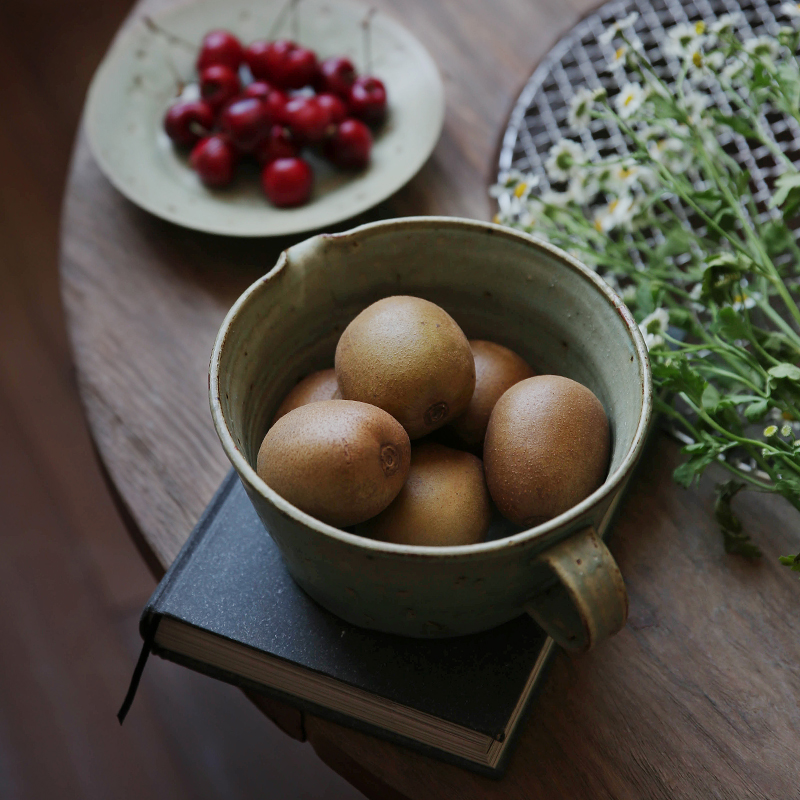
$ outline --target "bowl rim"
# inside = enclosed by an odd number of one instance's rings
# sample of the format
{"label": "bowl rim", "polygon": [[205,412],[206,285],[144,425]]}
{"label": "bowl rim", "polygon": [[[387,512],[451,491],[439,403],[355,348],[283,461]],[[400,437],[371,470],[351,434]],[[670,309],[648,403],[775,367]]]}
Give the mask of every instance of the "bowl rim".
{"label": "bowl rim", "polygon": [[[215,339],[209,366],[209,399],[214,425],[226,455],[241,477],[264,499],[286,517],[317,532],[346,544],[378,553],[430,558],[465,556],[504,552],[506,548],[542,538],[561,529],[567,529],[594,507],[615,494],[632,471],[642,451],[649,429],[653,403],[652,380],[648,351],[638,325],[620,297],[603,279],[569,254],[540,238],[494,223],[457,217],[435,216],[419,216],[384,220],[364,224],[338,234],[318,234],[296,244],[282,252],[274,267],[245,290],[228,311]],[[259,477],[237,446],[222,410],[219,375],[221,359],[228,335],[241,311],[267,289],[271,279],[284,268],[293,249],[301,246],[304,250],[317,241],[352,238],[396,227],[427,230],[444,228],[465,229],[497,235],[524,243],[545,252],[589,282],[621,318],[637,353],[641,391],[641,403],[637,425],[632,442],[620,464],[598,489],[568,510],[546,522],[503,538],[468,545],[434,546],[395,544],[372,539],[345,531],[323,522],[301,510],[276,493]]]}

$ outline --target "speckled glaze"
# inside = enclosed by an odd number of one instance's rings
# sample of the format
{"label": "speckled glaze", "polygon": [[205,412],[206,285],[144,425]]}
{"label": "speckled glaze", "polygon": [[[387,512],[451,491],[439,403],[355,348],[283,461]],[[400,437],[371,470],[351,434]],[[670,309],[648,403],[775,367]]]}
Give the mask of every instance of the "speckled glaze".
{"label": "speckled glaze", "polygon": [[[584,650],[621,628],[627,615],[627,598],[620,573],[601,539],[594,534],[612,509],[642,450],[651,414],[652,390],[647,351],[637,326],[619,297],[604,282],[564,252],[530,236],[488,223],[444,217],[414,217],[369,224],[342,234],[315,236],[285,251],[273,269],[241,295],[228,314],[216,339],[210,366],[210,404],[217,432],[257,511],[279,547],[293,577],[316,601],[356,625],[416,637],[461,635],[489,629],[529,610],[564,647]],[[439,304],[455,318],[469,338],[487,339],[511,347],[540,372],[565,375],[588,386],[600,398],[610,421],[612,443],[609,475],[599,489],[569,511],[537,527],[478,544],[436,548],[392,544],[367,539],[323,524],[285,501],[258,478],[254,468],[259,445],[284,395],[302,375],[331,365],[338,337],[350,320],[371,302],[393,294],[417,295]]]}

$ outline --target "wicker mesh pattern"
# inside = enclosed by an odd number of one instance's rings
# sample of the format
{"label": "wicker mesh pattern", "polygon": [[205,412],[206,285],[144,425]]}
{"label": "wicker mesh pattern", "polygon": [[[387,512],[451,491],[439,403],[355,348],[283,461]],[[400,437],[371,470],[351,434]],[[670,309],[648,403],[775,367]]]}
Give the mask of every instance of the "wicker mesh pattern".
{"label": "wicker mesh pattern", "polygon": [[[614,52],[614,44],[602,45],[598,40],[607,26],[634,11],[640,13],[633,30],[642,42],[649,59],[667,84],[674,85],[681,66],[678,59],[659,50],[667,29],[680,22],[711,21],[726,13],[740,13],[736,32],[745,39],[765,34],[776,35],[781,25],[779,21],[781,0],[746,0],[742,5],[733,0],[618,0],[607,4],[582,21],[550,51],[525,86],[511,114],[499,158],[499,173],[513,168],[540,176],[539,191],[551,189],[544,166],[551,145],[565,136],[580,142],[588,153],[597,151],[604,156],[627,153],[627,148],[617,125],[603,120],[593,120],[587,130],[576,132],[567,123],[568,106],[575,90],[582,86],[591,88],[604,87],[611,98],[619,91],[626,76],[604,72]],[[726,132],[719,141],[751,176],[751,186],[761,219],[776,211],[768,211],[769,187],[782,170],[766,146],[751,147],[741,136]],[[800,128],[795,120],[778,113],[771,113],[765,118],[782,150],[794,161],[800,160]],[[705,85],[718,108],[728,115],[733,113],[725,95],[711,82]],[[700,227],[697,220],[688,220],[683,209],[675,205],[676,211],[695,228]],[[647,232],[655,243],[663,238],[656,227]]]}

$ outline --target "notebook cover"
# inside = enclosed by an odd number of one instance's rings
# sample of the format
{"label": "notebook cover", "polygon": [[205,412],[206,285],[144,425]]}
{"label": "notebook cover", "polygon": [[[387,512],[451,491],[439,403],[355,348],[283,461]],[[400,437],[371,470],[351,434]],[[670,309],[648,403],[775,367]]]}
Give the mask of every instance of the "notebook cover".
{"label": "notebook cover", "polygon": [[470,636],[431,640],[414,639],[362,629],[341,620],[314,602],[291,579],[276,547],[250,503],[236,474],[231,471],[146,607],[140,624],[145,637],[159,616],[166,615],[401,704],[490,736],[500,738],[547,637],[529,617],[523,616],[490,631]]}

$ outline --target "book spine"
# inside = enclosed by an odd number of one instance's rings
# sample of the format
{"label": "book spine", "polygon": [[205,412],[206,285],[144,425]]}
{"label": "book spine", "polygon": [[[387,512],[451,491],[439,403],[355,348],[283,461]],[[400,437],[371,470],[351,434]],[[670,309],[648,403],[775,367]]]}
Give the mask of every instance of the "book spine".
{"label": "book spine", "polygon": [[193,530],[164,576],[142,612],[139,624],[140,635],[145,642],[152,641],[158,624],[160,603],[180,574],[194,552],[198,550],[203,542],[211,523],[238,480],[235,470],[231,469],[228,473],[198,521]]}

